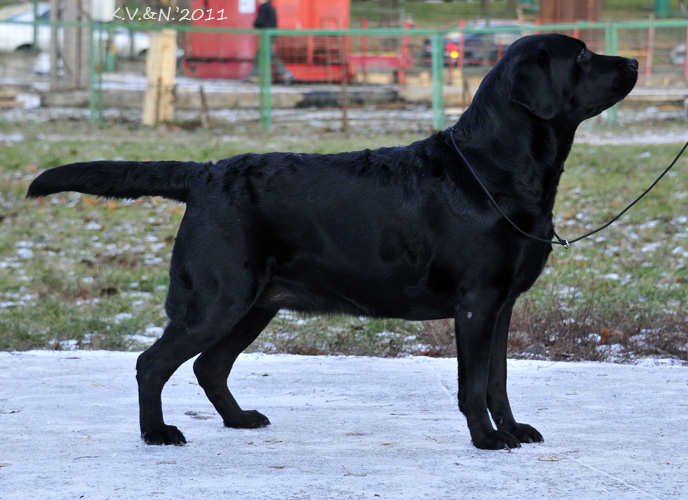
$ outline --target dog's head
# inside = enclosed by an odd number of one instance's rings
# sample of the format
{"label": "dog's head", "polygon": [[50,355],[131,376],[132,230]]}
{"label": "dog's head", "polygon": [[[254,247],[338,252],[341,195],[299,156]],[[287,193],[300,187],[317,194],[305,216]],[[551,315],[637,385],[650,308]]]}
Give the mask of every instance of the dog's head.
{"label": "dog's head", "polygon": [[518,40],[509,47],[501,63],[505,65],[502,70],[508,85],[508,98],[511,103],[526,109],[530,113],[544,120],[560,119],[576,125],[621,101],[634,87],[638,74],[638,60],[619,57],[599,55],[590,51],[582,41],[561,34],[543,34],[527,36]]}

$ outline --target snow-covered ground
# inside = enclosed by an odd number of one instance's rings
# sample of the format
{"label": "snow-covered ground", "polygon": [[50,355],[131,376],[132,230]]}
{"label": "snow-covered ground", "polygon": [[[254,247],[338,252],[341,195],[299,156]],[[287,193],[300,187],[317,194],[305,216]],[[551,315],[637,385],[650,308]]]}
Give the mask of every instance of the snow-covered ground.
{"label": "snow-covered ground", "polygon": [[0,499],[234,499],[413,499],[417,498],[516,499],[646,499],[688,498],[688,367],[653,361],[635,365],[509,361],[510,394],[516,417],[539,428],[547,441],[508,451],[475,450],[456,404],[456,360],[450,359],[408,358],[305,357],[282,355],[243,355],[237,363],[230,384],[242,406],[264,412],[273,424],[262,430],[225,429],[193,376],[189,362],[172,377],[163,395],[167,422],[181,427],[190,443],[182,447],[147,447],[138,437],[135,367],[136,353],[79,351],[0,353]]}

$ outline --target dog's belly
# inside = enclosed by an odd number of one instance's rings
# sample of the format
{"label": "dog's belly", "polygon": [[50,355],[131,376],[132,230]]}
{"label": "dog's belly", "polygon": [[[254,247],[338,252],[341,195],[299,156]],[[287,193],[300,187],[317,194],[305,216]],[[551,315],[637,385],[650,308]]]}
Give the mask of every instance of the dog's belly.
{"label": "dog's belly", "polygon": [[454,317],[454,308],[449,297],[437,293],[425,287],[418,285],[383,282],[372,283],[367,280],[356,284],[338,282],[340,287],[331,282],[292,280],[276,276],[261,297],[260,301],[272,307],[310,314],[343,314],[359,316],[394,318],[413,320],[424,320]]}

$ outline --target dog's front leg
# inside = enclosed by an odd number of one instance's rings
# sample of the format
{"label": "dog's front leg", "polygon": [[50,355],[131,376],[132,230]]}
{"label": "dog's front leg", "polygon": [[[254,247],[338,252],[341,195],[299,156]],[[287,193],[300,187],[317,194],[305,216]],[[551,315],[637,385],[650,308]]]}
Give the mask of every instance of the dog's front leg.
{"label": "dog's front leg", "polygon": [[498,318],[493,336],[490,355],[489,374],[487,393],[487,405],[498,430],[505,431],[517,437],[521,443],[544,442],[542,435],[530,425],[516,422],[513,416],[507,393],[507,366],[506,359],[507,355],[508,333],[513,307],[513,302],[504,307]]}
{"label": "dog's front leg", "polygon": [[490,353],[497,320],[502,308],[500,304],[492,302],[493,306],[481,296],[475,295],[477,300],[465,301],[456,313],[455,322],[459,372],[459,407],[466,417],[473,444],[478,448],[489,449],[515,448],[520,446],[520,440],[509,432],[494,429],[488,413],[487,402],[487,391],[489,376]]}

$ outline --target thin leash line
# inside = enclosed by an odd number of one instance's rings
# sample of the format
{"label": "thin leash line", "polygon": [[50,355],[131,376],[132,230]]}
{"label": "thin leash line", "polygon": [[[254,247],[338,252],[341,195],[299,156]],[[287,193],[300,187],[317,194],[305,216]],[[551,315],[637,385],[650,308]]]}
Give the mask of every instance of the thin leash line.
{"label": "thin leash line", "polygon": [[659,182],[673,167],[688,147],[688,140],[680,151],[671,163],[645,191],[632,202],[627,207],[611,220],[598,228],[572,240],[567,240],[562,238],[554,231],[555,240],[545,239],[528,233],[523,230],[506,215],[489,191],[477,175],[472,166],[457,145],[454,138],[453,130],[450,129],[450,137],[454,147],[475,179],[499,213],[517,232],[524,236],[534,240],[554,245],[558,244],[569,250],[571,244],[575,243],[591,236],[605,229],[618,220],[654,188]]}
{"label": "thin leash line", "polygon": [[568,242],[570,243],[574,243],[597,233],[605,229],[618,220],[635,205],[657,185],[660,181],[673,167],[688,147],[688,142],[686,142],[678,154],[671,163],[657,178],[645,191],[632,202],[621,212],[615,217],[605,224],[597,229],[575,239]]}

